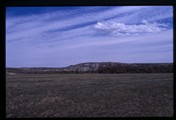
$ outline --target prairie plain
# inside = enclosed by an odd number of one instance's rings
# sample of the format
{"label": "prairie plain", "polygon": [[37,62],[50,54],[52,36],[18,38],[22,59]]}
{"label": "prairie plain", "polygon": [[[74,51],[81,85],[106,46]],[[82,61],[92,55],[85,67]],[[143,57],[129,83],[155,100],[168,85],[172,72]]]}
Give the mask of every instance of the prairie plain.
{"label": "prairie plain", "polygon": [[61,117],[173,117],[173,73],[164,73],[126,74],[89,74],[84,74],[10,74],[6,74],[6,118],[26,118]]}

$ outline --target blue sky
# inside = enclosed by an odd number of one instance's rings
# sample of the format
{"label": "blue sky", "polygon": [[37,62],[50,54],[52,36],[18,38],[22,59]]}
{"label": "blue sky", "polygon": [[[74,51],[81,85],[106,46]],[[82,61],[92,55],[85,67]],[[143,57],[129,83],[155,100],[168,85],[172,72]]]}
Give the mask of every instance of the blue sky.
{"label": "blue sky", "polygon": [[85,6],[71,7],[66,6],[62,7],[6,7],[6,67],[64,67],[73,64],[88,62],[113,62],[136,63],[168,63],[173,62],[173,8],[170,6]]}

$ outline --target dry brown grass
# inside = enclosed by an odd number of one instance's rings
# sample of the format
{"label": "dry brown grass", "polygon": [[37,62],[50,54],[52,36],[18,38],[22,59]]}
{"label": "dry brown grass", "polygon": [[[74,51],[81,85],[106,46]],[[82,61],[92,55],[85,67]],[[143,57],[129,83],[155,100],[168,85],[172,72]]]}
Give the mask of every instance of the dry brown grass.
{"label": "dry brown grass", "polygon": [[173,116],[173,74],[165,74],[160,74],[25,74],[7,75],[6,84],[6,117],[10,118],[11,117],[23,118],[36,117],[134,117],[144,117]]}

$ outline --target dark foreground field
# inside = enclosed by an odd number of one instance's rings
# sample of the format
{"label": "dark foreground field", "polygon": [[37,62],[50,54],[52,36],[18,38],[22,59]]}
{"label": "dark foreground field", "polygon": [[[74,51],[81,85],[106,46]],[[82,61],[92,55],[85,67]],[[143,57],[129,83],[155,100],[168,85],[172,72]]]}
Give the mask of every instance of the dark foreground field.
{"label": "dark foreground field", "polygon": [[25,74],[7,75],[6,82],[6,117],[73,117],[133,117],[169,116],[173,116],[173,74],[161,73],[163,74]]}

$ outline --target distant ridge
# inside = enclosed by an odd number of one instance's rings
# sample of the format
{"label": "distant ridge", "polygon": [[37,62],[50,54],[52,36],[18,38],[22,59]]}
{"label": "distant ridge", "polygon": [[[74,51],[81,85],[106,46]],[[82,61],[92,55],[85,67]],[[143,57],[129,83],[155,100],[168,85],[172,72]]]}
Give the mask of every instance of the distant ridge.
{"label": "distant ridge", "polygon": [[60,68],[39,67],[33,67],[27,68],[29,67],[17,68],[6,68],[7,72],[10,73],[172,73],[173,71],[173,63],[129,63],[111,62],[88,62],[84,63],[81,63]]}

